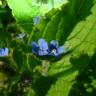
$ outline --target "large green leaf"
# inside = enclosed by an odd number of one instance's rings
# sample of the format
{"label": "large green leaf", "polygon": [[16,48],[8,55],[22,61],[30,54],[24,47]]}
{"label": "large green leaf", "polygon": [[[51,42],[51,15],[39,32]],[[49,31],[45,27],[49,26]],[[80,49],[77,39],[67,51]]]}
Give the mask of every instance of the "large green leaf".
{"label": "large green leaf", "polygon": [[53,8],[60,8],[63,4],[67,3],[67,0],[59,0],[59,3],[58,0],[47,0],[43,1],[39,0],[26,0],[28,1],[24,0],[18,0],[20,1],[14,0],[7,0],[8,2],[9,7],[12,9],[12,12],[16,19],[16,20],[20,22],[21,21],[28,21],[26,22],[31,21],[32,23],[32,19],[34,16],[43,15],[49,11]]}
{"label": "large green leaf", "polygon": [[16,0],[7,0],[8,2],[9,7],[13,10],[12,11],[13,15],[18,22],[23,22],[24,23],[28,22],[32,22],[32,17],[37,15],[39,12],[40,11],[36,9],[38,8],[33,6],[32,8],[32,4],[31,6],[28,2],[29,0],[26,2],[26,0],[18,0],[20,1]]}
{"label": "large green leaf", "polygon": [[[95,19],[96,15],[96,5],[94,2],[94,6],[90,9],[90,15],[85,18],[85,17],[83,17],[81,21],[78,21],[75,27],[71,30],[70,31],[70,36],[69,34],[65,43],[65,47],[67,46],[68,49],[66,50],[69,50],[69,53],[64,56],[60,61],[53,63],[52,64],[49,70],[49,75],[53,77],[56,76],[54,77],[58,78],[55,84],[53,84],[47,94],[47,96],[68,96],[70,90],[72,86],[73,82],[78,74],[78,73],[83,71],[89,63],[91,59],[92,55],[93,55],[96,48],[96,37],[95,39],[96,34],[95,29],[96,31],[96,17]],[[89,2],[87,5],[88,6]],[[84,21],[83,18],[85,19]],[[74,73],[75,75],[72,74]],[[60,79],[63,78],[62,80]],[[83,1],[85,0],[81,0]],[[78,19],[80,19],[79,17]],[[67,29],[66,31],[68,31]],[[70,78],[71,76],[71,80]],[[70,83],[69,81],[70,79]],[[66,85],[67,83],[67,87]],[[75,0],[74,1],[75,3]]]}
{"label": "large green leaf", "polygon": [[[51,16],[49,11],[47,14],[47,17],[45,17],[49,19],[48,23],[47,21],[45,25],[45,23],[41,23],[39,24],[43,26],[43,30],[41,32],[42,27],[40,25],[39,29],[37,25],[37,27],[40,31],[37,33],[33,31],[34,32],[32,33],[37,34],[35,35],[39,40],[40,37],[44,37],[47,41],[49,41],[53,39],[57,39],[61,45],[62,44],[66,41],[67,38],[70,34],[76,24],[80,21],[84,20],[86,17],[87,16],[91,14],[91,10],[90,12],[91,7],[94,5],[94,1],[93,3],[94,0],[90,1],[88,0],[84,1],[86,0],[82,0],[82,2],[78,0],[79,1],[75,0],[69,0],[69,3],[68,3],[61,8],[61,10],[55,10],[55,14],[54,15],[54,10],[52,10],[51,14],[52,14]],[[41,34],[42,35],[37,36],[38,34]],[[33,39],[34,37],[34,36],[33,34]],[[46,19],[45,20],[46,22]]]}
{"label": "large green leaf", "polygon": [[96,29],[95,25],[96,19],[95,20],[96,12],[95,14],[96,5],[96,3],[91,10],[92,14],[89,14],[91,15],[87,17],[86,20],[81,21],[77,23],[77,24],[71,32],[69,36],[67,37],[67,41],[65,43],[65,47],[68,47],[67,51],[68,50],[70,51],[70,55],[68,52],[69,55],[64,56],[64,58],[63,58],[59,61],[54,64],[52,64],[52,66],[56,66],[59,65],[57,68],[61,66],[62,69],[63,67],[68,69],[68,68],[72,67],[70,65],[70,58],[75,55],[77,56],[84,53],[84,54],[88,54],[88,56],[92,56],[94,53],[94,51],[96,47],[95,43],[96,41],[95,34],[96,36],[95,27]]}
{"label": "large green leaf", "polygon": [[53,77],[57,78],[56,83],[52,85],[50,89],[47,94],[47,96],[68,96],[69,93],[71,89],[73,84],[74,84],[75,80],[75,78],[80,74],[78,73],[84,71],[84,70],[88,65],[90,61],[90,59],[88,55],[87,54],[83,54],[79,56],[75,54],[75,56],[74,53],[75,53],[74,51],[71,55],[73,55],[73,56],[70,56],[70,55],[70,54],[64,57],[63,59],[57,62],[53,63],[52,64],[51,68],[49,70],[49,74],[52,78]]}
{"label": "large green leaf", "polygon": [[50,21],[50,23],[49,21],[45,29],[46,30],[44,30],[42,35],[44,36],[41,36],[47,40],[47,41],[51,41],[53,38],[55,41],[56,37],[56,33],[58,29],[58,25],[60,21],[61,14],[59,13],[55,14],[57,15],[52,16],[52,17]]}
{"label": "large green leaf", "polygon": [[[71,75],[67,77],[66,75],[67,78],[63,77],[58,79],[55,84],[54,83],[51,87],[51,90],[49,90],[46,96],[68,96],[69,93],[71,88],[72,88],[72,86],[74,83],[75,82],[70,80],[74,80],[75,76],[79,73],[78,72],[75,72],[71,73]],[[65,79],[69,78],[68,79],[68,80]]]}
{"label": "large green leaf", "polygon": [[12,13],[18,24],[20,24],[20,26],[22,26],[23,31],[27,33],[33,32],[32,31],[32,26],[33,18],[39,16],[43,16],[50,11],[54,9],[52,8],[59,9],[60,9],[62,5],[67,3],[67,0],[58,0],[60,1],[56,0],[44,0],[46,1],[42,0],[26,0],[28,1],[24,0],[19,0],[19,3],[18,0],[7,0],[9,6],[12,10]]}
{"label": "large green leaf", "polygon": [[40,10],[40,14],[44,15],[45,14],[47,13],[54,8],[59,8],[60,10],[60,7],[64,4],[68,3],[68,0],[58,0],[60,1],[56,0],[35,0],[31,2],[33,2],[33,4],[31,5],[38,6],[39,6]]}

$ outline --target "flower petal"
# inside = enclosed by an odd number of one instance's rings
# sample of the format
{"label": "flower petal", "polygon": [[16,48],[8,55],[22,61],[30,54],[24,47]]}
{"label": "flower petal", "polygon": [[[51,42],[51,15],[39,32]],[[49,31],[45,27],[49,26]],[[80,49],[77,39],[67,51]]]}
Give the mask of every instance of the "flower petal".
{"label": "flower petal", "polygon": [[48,50],[48,45],[46,41],[42,38],[38,40],[38,44],[40,49],[43,50]]}
{"label": "flower petal", "polygon": [[18,34],[17,38],[16,36],[17,39],[21,39],[25,37],[25,33],[20,33],[22,34]]}
{"label": "flower petal", "polygon": [[39,50],[38,53],[39,56],[47,55],[49,53],[47,51]]}
{"label": "flower petal", "polygon": [[37,44],[38,43],[32,42],[32,52],[36,54],[38,53],[39,47]]}
{"label": "flower petal", "polygon": [[57,52],[59,55],[63,53],[64,53],[65,48],[63,47],[65,46],[61,46],[57,48]]}
{"label": "flower petal", "polygon": [[58,53],[48,53],[49,56],[58,56]]}
{"label": "flower petal", "polygon": [[7,48],[0,48],[0,57],[3,57],[8,56],[9,49]]}
{"label": "flower petal", "polygon": [[53,39],[50,43],[50,45],[52,45],[56,47],[57,49],[58,45],[58,41],[54,40]]}
{"label": "flower petal", "polygon": [[33,20],[34,25],[38,24],[40,20],[40,18],[38,17],[34,17]]}
{"label": "flower petal", "polygon": [[8,48],[4,48],[4,55],[7,56],[8,56],[9,49]]}

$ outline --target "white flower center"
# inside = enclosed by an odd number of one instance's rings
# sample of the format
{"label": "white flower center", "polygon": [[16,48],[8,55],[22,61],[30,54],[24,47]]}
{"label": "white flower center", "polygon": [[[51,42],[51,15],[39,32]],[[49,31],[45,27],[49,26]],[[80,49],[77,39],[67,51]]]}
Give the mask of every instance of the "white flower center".
{"label": "white flower center", "polygon": [[51,52],[55,54],[56,53],[56,49],[53,49]]}

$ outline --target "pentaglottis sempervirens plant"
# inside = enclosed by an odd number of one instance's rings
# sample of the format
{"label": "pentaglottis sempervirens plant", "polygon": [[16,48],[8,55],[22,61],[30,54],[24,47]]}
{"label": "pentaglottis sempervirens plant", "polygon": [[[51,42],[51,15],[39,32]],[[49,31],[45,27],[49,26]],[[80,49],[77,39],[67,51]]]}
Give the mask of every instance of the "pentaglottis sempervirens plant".
{"label": "pentaglottis sempervirens plant", "polygon": [[96,78],[95,74],[96,68],[96,30],[96,0],[18,0],[0,0],[0,96],[57,96],[96,96],[96,83],[95,85]]}

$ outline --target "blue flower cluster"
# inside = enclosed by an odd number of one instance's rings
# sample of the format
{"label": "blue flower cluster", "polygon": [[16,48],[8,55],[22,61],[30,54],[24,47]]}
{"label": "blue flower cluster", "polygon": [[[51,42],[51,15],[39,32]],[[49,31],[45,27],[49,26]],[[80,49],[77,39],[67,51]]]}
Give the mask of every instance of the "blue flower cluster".
{"label": "blue flower cluster", "polygon": [[9,49],[7,48],[0,48],[0,57],[4,57],[8,56]]}
{"label": "blue flower cluster", "polygon": [[38,40],[38,45],[36,42],[32,42],[32,52],[38,56],[46,56],[44,55],[51,56],[56,56],[54,57],[59,56],[65,52],[65,50],[64,46],[59,46],[58,42],[54,40],[51,41],[49,45],[48,44],[43,38],[42,38]]}

